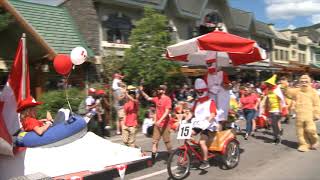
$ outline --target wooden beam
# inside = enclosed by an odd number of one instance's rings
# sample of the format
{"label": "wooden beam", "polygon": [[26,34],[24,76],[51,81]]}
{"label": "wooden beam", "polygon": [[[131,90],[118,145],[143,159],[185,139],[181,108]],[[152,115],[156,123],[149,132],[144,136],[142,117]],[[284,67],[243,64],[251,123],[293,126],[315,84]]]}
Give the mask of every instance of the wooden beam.
{"label": "wooden beam", "polygon": [[14,16],[17,21],[22,27],[24,29],[35,38],[36,42],[38,42],[48,53],[48,59],[51,60],[56,56],[56,54],[53,48],[50,47],[46,42],[37,32],[23,17],[8,1],[9,0],[0,0],[0,5],[8,12],[13,16]]}

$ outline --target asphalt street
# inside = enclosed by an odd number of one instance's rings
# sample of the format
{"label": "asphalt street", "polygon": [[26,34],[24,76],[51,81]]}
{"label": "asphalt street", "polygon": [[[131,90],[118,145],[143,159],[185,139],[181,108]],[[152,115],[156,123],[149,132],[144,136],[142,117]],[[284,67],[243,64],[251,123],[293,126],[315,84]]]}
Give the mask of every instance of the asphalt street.
{"label": "asphalt street", "polygon": [[[298,146],[295,131],[294,121],[289,124],[283,124],[284,131],[282,143],[278,145],[271,144],[272,140],[271,130],[267,131],[263,129],[259,129],[255,137],[251,137],[246,141],[241,134],[236,137],[240,142],[241,153],[239,165],[235,168],[230,170],[224,170],[219,167],[220,162],[217,158],[210,161],[211,167],[205,171],[197,170],[191,170],[190,176],[186,179],[205,179],[238,180],[299,180],[320,180],[320,172],[318,164],[320,161],[320,150],[313,150],[305,153],[299,152],[296,150]],[[166,158],[165,154],[161,152],[165,150],[164,144],[160,142],[160,154],[159,154],[157,163],[151,167],[141,166],[141,168],[135,166],[135,170],[126,173],[125,179],[140,180],[144,179],[153,180],[157,180],[170,179],[166,170]],[[146,137],[142,134],[138,134],[137,140],[136,144],[142,147],[142,149],[150,153],[151,149],[151,139]],[[172,134],[173,143],[176,148],[184,142],[176,140],[176,134]],[[121,139],[119,135],[114,137],[110,138],[111,141],[121,143]],[[239,124],[243,129],[245,126],[243,120]]]}

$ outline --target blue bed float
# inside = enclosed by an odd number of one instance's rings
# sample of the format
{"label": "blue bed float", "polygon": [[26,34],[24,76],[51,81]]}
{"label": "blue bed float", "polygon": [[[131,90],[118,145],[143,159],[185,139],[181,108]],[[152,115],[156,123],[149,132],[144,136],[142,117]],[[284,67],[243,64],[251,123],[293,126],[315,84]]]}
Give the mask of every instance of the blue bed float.
{"label": "blue bed float", "polygon": [[28,147],[35,147],[42,146],[58,142],[79,133],[83,134],[84,130],[86,131],[87,124],[83,117],[78,115],[72,115],[67,121],[61,122],[51,127],[42,135],[41,136],[35,133],[34,131],[26,132],[23,131],[19,133],[16,139],[16,144],[17,146]]}

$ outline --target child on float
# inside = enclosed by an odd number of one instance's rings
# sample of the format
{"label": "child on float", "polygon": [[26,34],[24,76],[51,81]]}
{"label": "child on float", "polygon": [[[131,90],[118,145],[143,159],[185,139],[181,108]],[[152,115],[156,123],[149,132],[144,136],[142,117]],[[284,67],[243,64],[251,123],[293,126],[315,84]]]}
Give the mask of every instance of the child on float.
{"label": "child on float", "polygon": [[42,102],[38,102],[32,97],[30,96],[25,99],[19,102],[17,110],[18,113],[20,113],[20,120],[22,127],[23,130],[27,132],[33,131],[40,136],[46,132],[50,127],[55,125],[65,120],[64,112],[58,113],[55,120],[53,120],[51,115],[48,111],[47,114],[47,118],[45,119],[36,119],[37,113],[36,105],[37,106],[42,104]]}
{"label": "child on float", "polygon": [[199,78],[195,80],[195,89],[197,94],[197,98],[194,105],[193,110],[194,118],[192,119],[193,127],[193,135],[195,135],[200,134],[200,138],[199,142],[203,155],[203,160],[199,168],[202,169],[206,169],[210,167],[210,165],[208,161],[208,150],[207,143],[209,139],[209,133],[217,130],[220,129],[220,126],[216,119],[217,112],[216,105],[214,101],[215,100],[210,99],[208,95],[208,88],[204,80]]}

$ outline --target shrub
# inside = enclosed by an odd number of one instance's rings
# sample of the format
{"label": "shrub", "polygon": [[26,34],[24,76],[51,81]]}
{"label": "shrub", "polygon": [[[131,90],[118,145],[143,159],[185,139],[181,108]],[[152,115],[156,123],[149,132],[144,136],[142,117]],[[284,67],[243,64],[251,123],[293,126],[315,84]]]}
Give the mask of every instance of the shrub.
{"label": "shrub", "polygon": [[39,106],[38,114],[39,118],[45,118],[46,116],[46,111],[50,111],[54,117],[57,112],[60,108],[69,108],[67,99],[67,95],[71,107],[73,112],[77,113],[80,102],[85,99],[86,95],[85,94],[82,90],[75,88],[70,88],[66,90],[59,90],[49,91],[45,93],[40,97],[39,101],[43,102],[43,105]]}

